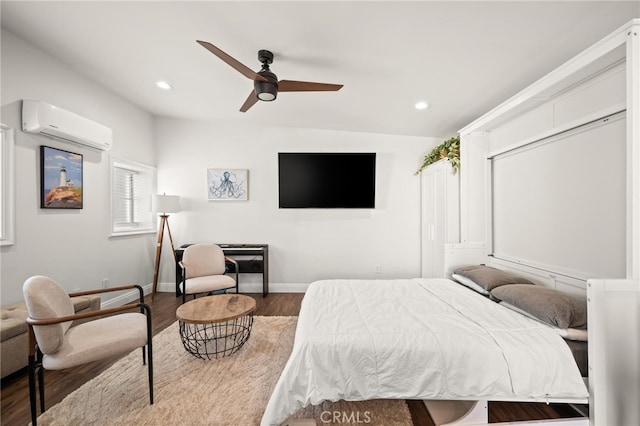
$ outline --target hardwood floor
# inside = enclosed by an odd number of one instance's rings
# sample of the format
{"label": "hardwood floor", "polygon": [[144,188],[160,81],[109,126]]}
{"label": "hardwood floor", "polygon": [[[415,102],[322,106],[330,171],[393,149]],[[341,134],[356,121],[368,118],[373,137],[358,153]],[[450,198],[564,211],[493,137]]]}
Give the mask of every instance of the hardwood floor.
{"label": "hardwood floor", "polygon": [[[2,379],[1,390],[1,409],[0,414],[1,424],[15,426],[26,425],[30,422],[28,388],[26,368]],[[118,358],[88,364],[71,371],[45,371],[46,407],[51,407],[86,382],[97,376],[115,362]],[[490,422],[569,417],[576,416],[576,412],[566,405],[527,404],[517,403],[490,403]],[[256,299],[257,307],[255,315],[272,316],[287,316],[298,315],[303,293],[271,293],[265,298],[260,294],[250,294]],[[155,335],[177,320],[174,312],[180,304],[182,298],[176,298],[173,293],[158,293],[152,303],[150,295],[146,297],[146,302],[152,307],[153,317],[153,331]],[[413,418],[413,426],[434,426],[422,401],[407,401]]]}

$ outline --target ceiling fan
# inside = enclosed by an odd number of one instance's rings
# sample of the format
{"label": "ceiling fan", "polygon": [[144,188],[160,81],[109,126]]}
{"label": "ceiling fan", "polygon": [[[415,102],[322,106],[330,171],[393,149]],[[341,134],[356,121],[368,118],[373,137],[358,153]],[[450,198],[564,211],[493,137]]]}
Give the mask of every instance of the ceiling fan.
{"label": "ceiling fan", "polygon": [[343,87],[343,85],[289,80],[282,80],[278,81],[276,75],[270,71],[269,66],[273,61],[274,54],[267,50],[259,50],[258,55],[258,59],[262,64],[261,71],[255,72],[237,60],[215,46],[208,42],[197,40],[197,42],[208,50],[245,76],[254,81],[254,88],[240,108],[240,112],[245,112],[255,104],[258,100],[267,101],[272,101],[276,99],[278,92],[332,91],[336,91]]}

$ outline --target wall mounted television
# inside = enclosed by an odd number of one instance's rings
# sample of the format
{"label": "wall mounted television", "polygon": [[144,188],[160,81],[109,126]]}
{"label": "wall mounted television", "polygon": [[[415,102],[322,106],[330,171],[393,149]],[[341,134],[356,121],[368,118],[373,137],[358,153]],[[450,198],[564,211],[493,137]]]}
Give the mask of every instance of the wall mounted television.
{"label": "wall mounted television", "polygon": [[331,153],[287,152],[278,154],[279,200],[279,208],[361,208],[370,209],[375,208],[376,164],[376,153]]}

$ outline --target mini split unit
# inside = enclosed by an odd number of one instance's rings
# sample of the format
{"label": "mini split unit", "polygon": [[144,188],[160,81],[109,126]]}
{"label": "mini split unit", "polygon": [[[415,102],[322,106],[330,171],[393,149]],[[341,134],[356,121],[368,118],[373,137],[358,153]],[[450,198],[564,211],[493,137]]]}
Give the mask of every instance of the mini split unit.
{"label": "mini split unit", "polygon": [[22,111],[22,131],[37,134],[105,151],[111,150],[113,140],[112,129],[96,122],[42,101],[28,100],[23,100]]}

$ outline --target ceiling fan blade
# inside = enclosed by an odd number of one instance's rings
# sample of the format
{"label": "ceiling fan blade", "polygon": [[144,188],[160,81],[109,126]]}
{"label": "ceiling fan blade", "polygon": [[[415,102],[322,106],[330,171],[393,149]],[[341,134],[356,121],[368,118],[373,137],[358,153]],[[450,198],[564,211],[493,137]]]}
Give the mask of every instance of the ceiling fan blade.
{"label": "ceiling fan blade", "polygon": [[205,41],[195,40],[200,44],[212,53],[217,56],[232,67],[248,78],[254,80],[267,81],[265,78],[255,72],[220,49],[208,42]]}
{"label": "ceiling fan blade", "polygon": [[241,112],[245,112],[255,104],[258,100],[257,93],[256,95],[255,89],[254,89],[247,98],[244,103],[240,109]]}
{"label": "ceiling fan blade", "polygon": [[278,83],[278,92],[288,92],[311,91],[337,91],[344,86],[340,84],[330,84],[310,82],[287,80],[280,80]]}

